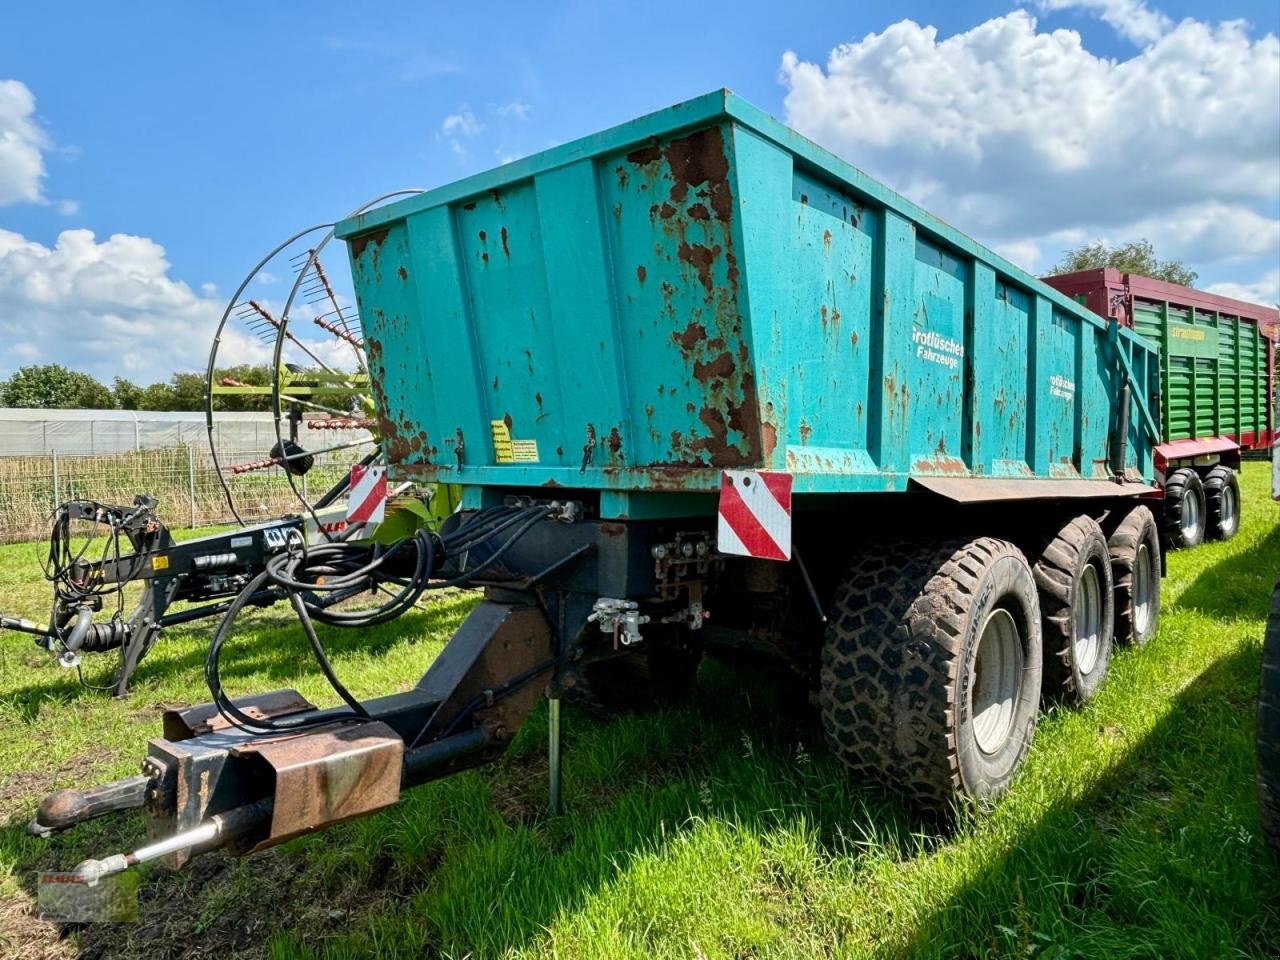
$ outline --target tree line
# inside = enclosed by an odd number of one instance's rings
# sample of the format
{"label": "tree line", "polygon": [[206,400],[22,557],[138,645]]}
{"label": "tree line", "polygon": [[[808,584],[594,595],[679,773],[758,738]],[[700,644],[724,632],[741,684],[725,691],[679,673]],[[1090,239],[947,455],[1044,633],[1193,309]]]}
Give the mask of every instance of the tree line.
{"label": "tree line", "polygon": [[[87,373],[70,369],[60,364],[24,366],[0,382],[0,407],[162,411],[200,411],[204,409],[205,379],[203,373],[175,372],[168,381],[141,386],[123,377],[115,377],[109,387]],[[243,364],[215,370],[215,382],[226,380],[250,386],[270,386],[272,379],[270,366]],[[271,401],[270,394],[255,395],[214,395],[214,408],[223,411],[269,411]],[[333,397],[315,396],[316,401],[343,411],[351,408],[350,396],[336,393]]]}

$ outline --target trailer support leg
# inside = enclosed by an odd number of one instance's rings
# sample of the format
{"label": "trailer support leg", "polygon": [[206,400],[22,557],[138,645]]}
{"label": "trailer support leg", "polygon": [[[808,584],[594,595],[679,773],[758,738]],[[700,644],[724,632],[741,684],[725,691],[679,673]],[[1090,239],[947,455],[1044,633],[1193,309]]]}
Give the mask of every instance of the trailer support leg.
{"label": "trailer support leg", "polygon": [[559,816],[561,808],[561,698],[552,696],[548,701],[548,729],[549,733],[548,754],[549,787],[548,814],[552,817]]}

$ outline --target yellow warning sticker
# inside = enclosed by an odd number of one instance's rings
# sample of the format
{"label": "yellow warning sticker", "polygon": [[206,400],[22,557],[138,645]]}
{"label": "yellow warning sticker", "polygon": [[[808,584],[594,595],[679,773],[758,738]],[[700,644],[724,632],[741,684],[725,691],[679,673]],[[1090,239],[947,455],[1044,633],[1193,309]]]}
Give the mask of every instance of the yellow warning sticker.
{"label": "yellow warning sticker", "polygon": [[536,439],[513,439],[508,426],[504,420],[491,420],[491,428],[496,462],[500,464],[507,463],[538,463],[539,459]]}
{"label": "yellow warning sticker", "polygon": [[153,570],[164,570],[169,568],[169,558],[166,556],[157,556],[152,558],[151,563]]}

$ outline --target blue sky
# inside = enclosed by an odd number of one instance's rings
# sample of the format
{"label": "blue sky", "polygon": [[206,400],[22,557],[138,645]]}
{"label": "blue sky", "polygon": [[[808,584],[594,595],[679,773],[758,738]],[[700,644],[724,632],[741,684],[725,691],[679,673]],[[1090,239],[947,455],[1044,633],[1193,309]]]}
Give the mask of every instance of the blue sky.
{"label": "blue sky", "polygon": [[[386,188],[437,185],[720,86],[728,86],[1032,270],[1045,270],[1078,239],[1128,239],[1138,229],[1201,272],[1201,284],[1256,297],[1280,297],[1280,97],[1275,36],[1280,15],[1274,0],[1203,5],[1135,0],[1030,0],[1026,3],[704,3],[590,4],[26,4],[8,9],[0,42],[0,125],[0,334],[12,348],[0,353],[0,376],[24,362],[62,361],[107,377],[119,372],[144,381],[199,364],[222,302],[260,252],[299,226],[332,218]],[[128,343],[152,334],[171,350],[129,357]],[[1208,76],[1216,90],[1195,87],[1196,75]],[[1151,157],[1176,143],[1180,157]],[[1172,222],[1171,238],[1150,235]]]}

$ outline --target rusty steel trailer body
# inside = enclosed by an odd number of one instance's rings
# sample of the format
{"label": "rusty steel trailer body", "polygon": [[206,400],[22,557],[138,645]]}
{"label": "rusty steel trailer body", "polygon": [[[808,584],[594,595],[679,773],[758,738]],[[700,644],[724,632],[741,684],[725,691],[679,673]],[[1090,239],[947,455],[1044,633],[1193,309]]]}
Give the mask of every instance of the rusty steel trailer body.
{"label": "rusty steel trailer body", "polygon": [[703,647],[743,643],[768,649],[816,688],[829,741],[841,759],[928,809],[1001,793],[1027,753],[1044,684],[1075,703],[1090,697],[1105,673],[1114,633],[1141,644],[1155,628],[1162,547],[1143,501],[1152,496],[1158,354],[1148,342],[1078,305],[724,90],[350,219],[336,229],[349,248],[375,404],[392,480],[459,484],[463,508],[435,535],[416,535],[430,587],[466,583],[486,593],[412,691],[320,712],[290,691],[171,714],[138,779],[47,799],[34,829],[58,829],[105,810],[147,804],[170,835],[148,849],[83,865],[88,879],[149,859],[224,845],[254,848],[386,805],[405,787],[497,756],[544,691],[550,698],[554,797],[560,698],[653,700],[690,682]]}
{"label": "rusty steel trailer body", "polygon": [[1166,488],[1165,521],[1173,544],[1191,547],[1204,538],[1225,539],[1234,535],[1240,524],[1238,485],[1234,477],[1243,456],[1268,456],[1275,439],[1274,409],[1276,344],[1280,337],[1280,310],[1110,268],[1100,268],[1043,278],[1045,282],[1110,321],[1133,330],[1159,348],[1161,375],[1160,401],[1152,407],[1161,427],[1160,441],[1153,450],[1157,481]]}

